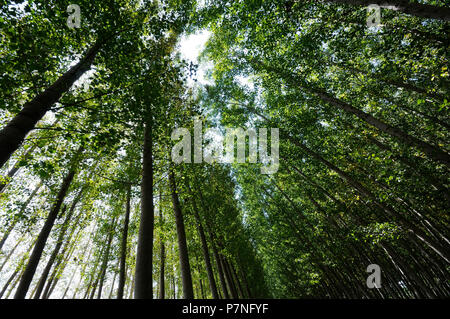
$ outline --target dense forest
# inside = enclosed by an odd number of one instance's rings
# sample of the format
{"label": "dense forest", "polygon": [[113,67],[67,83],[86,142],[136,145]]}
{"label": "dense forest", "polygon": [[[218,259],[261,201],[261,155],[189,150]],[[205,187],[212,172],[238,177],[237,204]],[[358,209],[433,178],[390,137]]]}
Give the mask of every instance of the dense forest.
{"label": "dense forest", "polygon": [[[388,298],[450,298],[449,166],[450,6],[447,0],[239,0],[21,0],[0,2],[0,299],[109,299]],[[183,147],[183,161],[173,160],[180,139],[208,131],[225,132],[228,127],[266,132],[271,155],[280,157],[276,172],[262,173],[268,162],[252,159],[251,135],[245,137],[244,162],[202,159],[202,150],[221,141],[216,137],[189,140],[188,150],[200,150],[200,158]],[[202,32],[209,35],[196,63],[184,58],[179,44]],[[274,149],[274,128],[279,129],[279,149]],[[379,24],[369,24],[370,15],[379,12]],[[372,268],[377,277],[371,287]],[[178,128],[184,135],[172,134]]]}

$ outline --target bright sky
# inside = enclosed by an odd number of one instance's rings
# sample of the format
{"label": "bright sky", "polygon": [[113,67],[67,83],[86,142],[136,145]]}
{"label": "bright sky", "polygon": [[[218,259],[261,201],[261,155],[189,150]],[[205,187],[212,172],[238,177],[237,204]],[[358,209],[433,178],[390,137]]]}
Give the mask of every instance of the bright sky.
{"label": "bright sky", "polygon": [[[209,38],[211,33],[205,30],[194,34],[182,37],[179,43],[179,49],[182,58],[186,60],[195,64],[199,64],[198,57],[205,47],[206,43]],[[197,70],[196,78],[200,84],[205,84],[211,83],[205,79],[206,70],[212,66],[212,64],[201,63]],[[191,77],[188,81],[188,86],[193,86],[194,82]]]}

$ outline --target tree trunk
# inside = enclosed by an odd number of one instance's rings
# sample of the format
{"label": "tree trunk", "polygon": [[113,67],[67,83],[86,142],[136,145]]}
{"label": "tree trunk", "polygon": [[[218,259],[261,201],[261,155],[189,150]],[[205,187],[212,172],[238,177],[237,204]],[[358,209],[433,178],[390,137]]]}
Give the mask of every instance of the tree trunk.
{"label": "tree trunk", "polygon": [[[159,289],[159,299],[164,299],[165,297],[165,249],[164,238],[160,237],[160,268]],[[160,189],[159,203],[160,211],[160,221],[162,227],[164,224],[162,205],[162,198],[161,194],[162,190]]]}
{"label": "tree trunk", "polygon": [[22,159],[26,159],[31,152],[33,151],[36,146],[34,145],[33,145],[20,157],[14,165],[8,172],[7,176],[9,180],[3,183],[0,183],[0,193],[2,193],[5,187],[10,183],[10,178],[11,180],[20,168],[21,166],[19,165],[21,160]]}
{"label": "tree trunk", "polygon": [[126,211],[122,235],[121,256],[120,263],[119,284],[118,288],[117,299],[123,299],[123,295],[125,283],[126,275],[126,260],[127,248],[128,228],[130,212],[131,189],[131,185],[128,185],[127,193],[126,206]]}
{"label": "tree trunk", "polygon": [[71,169],[64,179],[53,206],[38,237],[28,263],[15,293],[14,299],[24,299],[26,295],[44,249],[48,237],[56,219],[62,203],[66,195],[75,174],[75,170]]}
{"label": "tree trunk", "polygon": [[59,100],[62,95],[70,89],[74,82],[78,80],[82,74],[89,70],[95,57],[101,48],[103,41],[97,41],[86,53],[84,57],[75,65],[72,67],[43,92],[39,94],[32,100],[25,103],[22,109],[0,132],[0,166],[1,168],[10,157],[19,147],[28,133],[33,129],[37,123],[46,113],[51,107],[55,103]]}
{"label": "tree trunk", "polygon": [[153,241],[154,219],[153,188],[153,159],[152,122],[150,119],[146,125],[144,135],[143,168],[141,190],[141,210],[139,234],[136,260],[135,279],[136,277],[135,288],[135,299],[153,299],[153,284],[152,275],[153,267],[152,263],[153,255]]}
{"label": "tree trunk", "polygon": [[[35,188],[26,201],[22,206],[20,210],[19,215],[20,215],[24,212],[28,205],[36,194],[42,185],[42,182],[39,182],[39,183]],[[8,228],[7,230],[0,241],[0,251],[9,236],[11,232],[14,228],[18,220],[15,218],[14,220]],[[1,272],[1,267],[0,270]]]}
{"label": "tree trunk", "polygon": [[104,281],[107,269],[109,257],[110,253],[111,245],[114,235],[115,225],[116,221],[116,217],[115,216],[112,222],[111,227],[109,230],[107,245],[106,251],[104,257],[101,268],[100,267],[101,274],[99,282],[99,288],[98,292],[97,299],[100,299],[101,297]]}
{"label": "tree trunk", "polygon": [[204,258],[210,287],[213,299],[218,299],[217,287],[214,276],[210,258],[209,250],[206,239],[204,231],[198,211],[194,196],[191,194],[194,213],[195,218],[197,223],[197,227],[199,234]]}
{"label": "tree trunk", "polygon": [[173,208],[175,217],[177,233],[179,253],[181,274],[183,286],[183,299],[193,299],[194,297],[192,281],[188,253],[185,230],[184,222],[175,182],[174,173],[171,167],[169,170],[169,183],[171,188]]}
{"label": "tree trunk", "polygon": [[[64,237],[69,226],[70,220],[74,212],[76,206],[80,200],[82,196],[82,191],[80,191],[74,200],[67,214],[59,234],[56,245],[42,274],[35,294],[33,299],[39,299],[42,292],[44,288],[45,282],[57,256],[63,243]],[[65,208],[64,206],[61,215],[62,215]]]}

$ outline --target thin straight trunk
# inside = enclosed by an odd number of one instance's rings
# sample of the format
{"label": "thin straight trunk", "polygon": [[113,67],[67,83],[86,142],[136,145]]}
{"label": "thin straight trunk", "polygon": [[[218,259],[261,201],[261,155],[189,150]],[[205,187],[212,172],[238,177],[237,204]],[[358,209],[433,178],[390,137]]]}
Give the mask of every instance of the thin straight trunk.
{"label": "thin straight trunk", "polygon": [[22,276],[25,270],[26,269],[22,269],[21,273],[16,278],[11,285],[11,286],[5,298],[6,299],[8,299],[10,295],[14,289],[17,285],[17,284]]}
{"label": "thin straight trunk", "polygon": [[220,255],[221,263],[222,263],[222,267],[224,270],[225,278],[228,284],[229,290],[230,290],[232,299],[238,299],[239,297],[235,288],[235,287],[232,276],[226,260],[224,256],[222,255]]}
{"label": "thin straight trunk", "polygon": [[[42,186],[42,182],[39,182],[39,183],[34,189],[26,201],[21,207],[19,214],[19,215],[23,213],[40,188]],[[8,228],[7,230],[0,241],[0,251],[3,246],[19,219],[15,219]]]}
{"label": "thin straight trunk", "polygon": [[116,281],[117,274],[115,271],[114,275],[113,280],[110,291],[108,298],[108,299],[112,299],[112,293],[113,295],[115,281]]}
{"label": "thin straight trunk", "polygon": [[[230,297],[229,292],[227,288],[225,276],[225,272],[220,259],[220,256],[214,243],[213,242],[212,245],[214,256],[216,261],[217,269],[219,274],[219,278],[221,283],[222,290],[224,295],[224,299],[230,299]],[[212,242],[212,238],[211,241]]]}
{"label": "thin straight trunk", "polygon": [[63,201],[66,195],[75,174],[75,170],[71,169],[63,181],[55,202],[51,210],[39,235],[25,270],[15,294],[14,299],[24,299],[26,295],[34,275],[39,262],[47,240],[55,221]]}
{"label": "thin straight trunk", "polygon": [[55,103],[59,100],[61,96],[71,88],[74,82],[78,80],[85,72],[89,70],[93,62],[103,43],[102,41],[97,41],[86,53],[82,59],[65,73],[49,87],[44,91],[36,96],[33,100],[25,103],[22,109],[0,132],[0,166],[1,168],[10,157],[19,147],[28,133],[35,128],[35,126],[52,106]]}
{"label": "thin straight trunk", "polygon": [[14,279],[17,275],[19,271],[19,269],[16,269],[11,275],[3,287],[0,293],[0,299],[1,299],[3,295],[6,291],[12,280],[14,280]]}
{"label": "thin straight trunk", "polygon": [[131,287],[129,295],[129,299],[133,299],[133,295],[135,292],[135,288],[136,278],[134,275],[132,279]]}
{"label": "thin straight trunk", "polygon": [[417,3],[412,3],[406,0],[326,0],[324,1],[331,2],[351,5],[368,6],[374,4],[381,6],[395,7],[395,10],[406,14],[424,18],[436,19],[446,21],[450,21],[450,8],[446,7],[433,6],[433,5]]}
{"label": "thin straight trunk", "polygon": [[241,283],[239,279],[238,275],[233,264],[230,261],[230,266],[233,277],[234,276],[241,299],[245,298],[244,290],[242,288]]}
{"label": "thin straight trunk", "polygon": [[[159,289],[159,299],[164,299],[165,297],[165,250],[164,237],[163,239],[161,235],[160,242],[160,268]],[[162,207],[162,196],[161,194],[162,190],[160,189],[159,199],[160,219],[161,226],[165,225],[164,224],[163,212]]]}
{"label": "thin straight trunk", "polygon": [[48,282],[43,294],[43,299],[48,299],[52,293],[56,286],[64,271],[66,266],[72,255],[76,249],[76,244],[80,239],[80,230],[79,230],[73,242],[70,241],[71,235],[65,244],[67,245],[63,248],[61,256],[64,256],[68,246],[70,245],[69,250],[68,248],[68,253],[64,259],[60,261],[55,265],[53,273],[50,278],[49,282]]}
{"label": "thin straight trunk", "polygon": [[[221,286],[224,297],[224,299],[230,299],[228,291],[226,285],[226,283],[224,275],[224,271],[221,264],[220,259],[220,258],[216,245],[215,246],[211,225],[209,225],[207,218],[205,224],[210,241],[213,252],[214,258],[216,262],[217,268],[218,273]],[[198,192],[202,208],[205,214],[206,214],[206,206],[203,197],[201,189],[199,187]]]}
{"label": "thin straight trunk", "polygon": [[7,176],[9,180],[3,183],[0,183],[0,193],[2,193],[5,188],[10,182],[10,181],[19,170],[21,166],[20,167],[20,162],[25,159],[27,159],[30,153],[34,150],[36,146],[34,145],[33,145],[20,157],[14,165],[8,172]]}
{"label": "thin straight trunk", "polygon": [[[84,273],[91,255],[93,246],[91,245],[93,236],[93,234],[95,234],[97,229],[97,225],[95,225],[88,238],[90,238],[84,249],[84,251],[82,255],[81,255],[83,259],[83,263],[82,268],[80,272],[80,279],[78,282],[73,295],[72,298],[74,300],[79,289],[80,285],[82,281],[82,274]],[[84,259],[85,253],[88,248],[89,248],[89,251],[87,255],[86,259]]]}
{"label": "thin straight trunk", "polygon": [[317,89],[310,89],[313,92],[323,100],[336,107],[356,116],[358,118],[375,127],[381,131],[394,137],[406,144],[415,147],[423,151],[429,158],[442,163],[449,167],[450,167],[450,156],[444,151],[437,147],[427,143],[417,138],[406,133],[400,129],[384,122],[365,112],[360,110],[345,102],[333,97],[324,91]]}
{"label": "thin straight trunk", "polygon": [[436,146],[427,143],[415,137],[410,135],[398,128],[390,125],[361,110],[346,102],[334,97],[322,89],[315,87],[298,77],[275,68],[270,67],[256,60],[257,65],[262,66],[265,70],[279,74],[283,78],[290,82],[294,86],[298,86],[303,89],[310,92],[329,104],[334,106],[339,109],[344,111],[357,117],[361,120],[373,126],[379,130],[396,138],[406,144],[417,148],[424,152],[428,157],[436,161],[444,164],[448,167],[450,167],[450,155]]}
{"label": "thin straight trunk", "polygon": [[302,143],[288,134],[284,134],[290,141],[312,157],[321,162],[330,169],[334,171],[350,185],[356,189],[361,195],[371,200],[381,211],[385,212],[387,216],[398,218],[399,222],[409,229],[408,231],[412,232],[416,238],[423,242],[441,257],[448,262],[450,262],[450,258],[447,250],[435,241],[430,239],[423,231],[411,223],[403,216],[379,201],[372,192],[365,187],[358,181],[357,181],[333,164],[324,159],[323,157],[311,150]]}
{"label": "thin straight trunk", "polygon": [[25,236],[22,236],[16,243],[15,245],[8,254],[0,267],[0,274],[5,265],[8,261],[19,245],[25,238]]}
{"label": "thin straight trunk", "polygon": [[63,295],[61,299],[65,299],[66,294],[67,295],[69,288],[70,290],[71,285],[76,273],[77,273],[78,269],[78,265],[75,269],[75,271],[73,272],[71,277],[70,278],[69,283],[68,283]]}
{"label": "thin straight trunk", "polygon": [[184,299],[193,299],[194,297],[192,281],[191,272],[189,261],[187,245],[186,238],[185,229],[181,207],[179,201],[178,195],[175,182],[174,173],[171,167],[169,170],[169,182],[171,190],[173,207],[175,218],[177,233],[179,253],[181,274],[183,287],[183,295]]}
{"label": "thin straight trunk", "polygon": [[116,220],[116,216],[114,218],[111,225],[111,229],[109,229],[109,231],[107,245],[106,251],[104,255],[104,260],[103,258],[101,269],[100,267],[101,274],[99,282],[99,288],[98,292],[97,299],[100,299],[101,297],[103,286],[107,268],[110,251],[114,233]]}
{"label": "thin straight trunk", "polygon": [[206,239],[204,231],[198,211],[197,205],[196,204],[195,199],[192,195],[192,200],[194,215],[197,223],[197,227],[199,234],[204,258],[210,287],[213,299],[219,299],[217,291],[217,287],[214,276],[210,258],[209,250]]}
{"label": "thin straight trunk", "polygon": [[120,264],[119,283],[117,295],[117,299],[123,299],[123,295],[126,277],[126,260],[127,248],[128,228],[130,212],[131,189],[131,185],[129,185],[127,191],[126,207],[126,211],[122,235],[121,254]]}
{"label": "thin straight trunk", "polygon": [[[37,285],[35,291],[32,295],[34,295],[33,299],[39,299],[43,289],[49,273],[57,255],[62,245],[65,233],[68,227],[68,224],[71,217],[72,210],[69,210],[63,223],[60,230],[55,247],[49,259]],[[63,206],[59,215],[63,216],[66,210],[66,205]]]}
{"label": "thin straight trunk", "polygon": [[[39,282],[37,290],[34,296],[34,299],[39,299],[42,292],[44,288],[45,283],[52,267],[61,248],[63,243],[66,232],[69,227],[70,221],[75,210],[75,208],[82,196],[82,191],[80,191],[74,200],[70,208],[62,225],[62,228],[58,237],[56,245],[42,274]],[[62,215],[65,208],[64,206],[61,215]]]}
{"label": "thin straight trunk", "polygon": [[135,299],[153,299],[153,282],[152,278],[153,266],[152,262],[153,256],[154,207],[153,198],[153,158],[152,122],[150,119],[146,124],[144,133],[143,166],[141,190],[141,208],[140,223],[136,262],[135,276],[136,280],[135,287]]}

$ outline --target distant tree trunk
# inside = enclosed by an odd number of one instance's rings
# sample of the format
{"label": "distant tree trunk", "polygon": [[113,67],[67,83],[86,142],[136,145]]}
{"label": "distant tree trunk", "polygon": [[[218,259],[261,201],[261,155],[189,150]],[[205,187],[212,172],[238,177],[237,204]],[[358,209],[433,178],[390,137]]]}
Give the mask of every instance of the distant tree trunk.
{"label": "distant tree trunk", "polygon": [[198,211],[197,205],[195,199],[196,198],[191,194],[194,215],[197,223],[197,227],[199,234],[206,268],[211,292],[213,299],[218,299],[217,287],[214,276],[208,247],[204,231]]}
{"label": "distant tree trunk", "polygon": [[11,257],[19,245],[25,238],[25,236],[22,236],[16,243],[15,245],[10,251],[3,262],[0,267],[0,272],[1,272],[5,265]]}
{"label": "distant tree trunk", "polygon": [[[52,253],[42,274],[35,294],[33,299],[39,299],[42,292],[44,288],[45,282],[57,256],[63,243],[66,232],[69,227],[69,224],[73,214],[76,206],[81,199],[83,190],[78,193],[78,194],[75,198],[69,210],[63,223],[62,228],[58,237],[56,245]],[[64,206],[61,214],[62,216],[65,209]]]}
{"label": "distant tree trunk", "polygon": [[16,269],[11,275],[3,287],[0,293],[0,300],[6,291],[8,287],[12,281],[17,275],[19,271],[19,269]]}
{"label": "distant tree trunk", "polygon": [[114,274],[113,280],[110,291],[108,298],[108,299],[112,299],[112,295],[114,290],[114,286],[117,275],[116,271]]}
{"label": "distant tree trunk", "polygon": [[233,279],[230,268],[227,262],[225,257],[222,255],[220,255],[220,258],[222,263],[222,267],[224,270],[225,277],[228,283],[228,286],[231,293],[232,298],[234,299],[238,299],[239,297]]}
{"label": "distant tree trunk", "polygon": [[[160,269],[159,290],[159,299],[164,299],[165,297],[165,249],[164,238],[160,237]],[[159,215],[160,213],[160,222],[162,226],[164,223],[163,213],[162,206],[162,191],[160,188],[159,200],[160,210]]]}
{"label": "distant tree trunk", "polygon": [[271,67],[259,61],[254,61],[256,66],[257,65],[268,71],[278,74],[292,85],[298,87],[315,95],[329,104],[341,110],[353,115],[381,131],[395,138],[405,144],[421,150],[431,159],[444,164],[448,167],[450,167],[450,155],[445,151],[437,147],[408,134],[399,128],[386,123],[371,115],[340,99],[336,98],[321,88],[313,87],[308,83],[297,76],[283,70]]}
{"label": "distant tree trunk", "polygon": [[27,158],[31,152],[35,149],[35,147],[37,146],[33,145],[21,156],[14,165],[8,172],[7,176],[9,180],[7,182],[1,183],[0,184],[0,193],[2,193],[5,187],[10,183],[10,178],[11,180],[20,168],[21,166],[19,165],[22,159],[27,159]]}
{"label": "distant tree trunk", "polygon": [[238,275],[233,264],[230,261],[230,266],[233,277],[234,276],[239,293],[241,297],[241,298],[245,298],[245,294],[243,289]]}
{"label": "distant tree trunk", "polygon": [[[216,245],[215,245],[213,236],[212,227],[208,222],[207,218],[205,224],[210,241],[217,267],[217,271],[218,273],[221,286],[224,297],[224,299],[230,299],[229,293],[227,289],[226,284],[224,273],[220,260],[220,258]],[[206,215],[207,210],[203,197],[202,192],[200,188],[198,188],[198,193],[203,211]]]}
{"label": "distant tree trunk", "polygon": [[99,281],[99,288],[98,292],[97,299],[101,298],[104,281],[104,280],[106,273],[108,262],[110,253],[111,245],[114,235],[116,219],[116,217],[114,217],[111,226],[109,230],[108,239],[106,249],[106,253],[105,251],[103,262],[102,260],[102,265],[100,269],[101,273]]}
{"label": "distant tree trunk", "polygon": [[28,133],[33,129],[37,123],[46,113],[51,107],[55,103],[59,100],[61,96],[71,88],[74,82],[78,80],[85,72],[89,70],[104,41],[97,41],[86,53],[82,59],[65,73],[49,87],[43,92],[39,94],[32,100],[25,103],[22,109],[0,132],[0,166],[1,168],[10,157],[19,147]]}
{"label": "distant tree trunk", "polygon": [[371,200],[374,204],[377,207],[388,216],[395,217],[406,227],[408,231],[415,235],[413,236],[424,243],[433,250],[447,262],[450,262],[450,256],[448,250],[443,247],[442,245],[431,238],[423,231],[408,221],[405,217],[398,213],[390,207],[379,201],[373,193],[358,181],[342,170],[330,162],[325,159],[319,154],[306,147],[303,143],[288,134],[282,134],[294,144],[312,157],[321,162],[330,169],[337,173],[339,176],[355,189],[363,196]]}
{"label": "distant tree trunk", "polygon": [[[20,210],[19,215],[23,213],[31,201],[38,191],[42,185],[42,182],[39,182],[39,183],[34,189],[26,201],[22,206]],[[0,241],[0,251],[9,236],[11,232],[14,228],[19,219],[15,218],[13,222],[12,221],[10,225]]]}
{"label": "distant tree trunk", "polygon": [[169,168],[169,182],[171,190],[173,207],[175,218],[177,233],[179,253],[180,263],[181,276],[183,285],[183,299],[194,299],[192,280],[186,238],[185,229],[181,207],[179,201],[174,175],[172,168]]}
{"label": "distant tree trunk", "polygon": [[65,299],[66,294],[67,295],[69,288],[70,290],[71,285],[76,273],[77,273],[78,269],[78,265],[75,269],[75,270],[72,274],[72,276],[71,276],[68,284],[67,285],[63,295],[61,299]]}
{"label": "distant tree trunk", "polygon": [[407,0],[327,0],[325,1],[351,5],[355,5],[368,6],[372,4],[383,6],[395,7],[395,10],[406,14],[424,18],[436,19],[446,21],[450,21],[450,9],[447,7],[442,7],[430,5],[429,4],[413,3]]}
{"label": "distant tree trunk", "polygon": [[[50,271],[62,245],[63,244],[64,236],[68,227],[68,224],[72,215],[73,211],[74,210],[70,209],[66,216],[65,220],[61,226],[60,233],[59,233],[55,247],[40,278],[33,299],[39,299]],[[66,209],[66,205],[64,205],[61,210],[60,216],[63,216]]]}
{"label": "distant tree trunk", "polygon": [[126,206],[126,211],[122,235],[121,256],[120,263],[119,284],[118,288],[117,299],[123,299],[123,295],[125,283],[126,275],[126,260],[127,248],[128,228],[130,212],[131,189],[131,185],[128,185],[127,193]]}
{"label": "distant tree trunk", "polygon": [[[54,270],[49,280],[42,296],[43,299],[48,299],[52,293],[56,286],[67,264],[76,248],[76,243],[80,240],[79,235],[81,231],[81,227],[78,231],[74,241],[71,241],[74,231],[74,226],[71,233],[68,237],[64,246],[61,253],[61,257],[64,257],[59,259],[54,268]],[[75,225],[77,225],[79,221],[75,221]],[[66,257],[64,256],[68,250]]]}
{"label": "distant tree trunk", "polygon": [[51,210],[39,235],[27,265],[15,294],[14,299],[24,299],[26,295],[39,262],[47,240],[56,219],[61,206],[73,179],[75,174],[75,169],[70,169],[70,170],[64,179],[60,189],[57,195],[56,200]]}
{"label": "distant tree trunk", "polygon": [[143,166],[141,190],[141,208],[140,223],[136,262],[135,276],[136,280],[135,285],[135,299],[153,299],[153,284],[152,275],[153,267],[152,263],[153,255],[153,242],[154,220],[153,187],[153,158],[152,122],[150,119],[146,124],[144,134]]}

